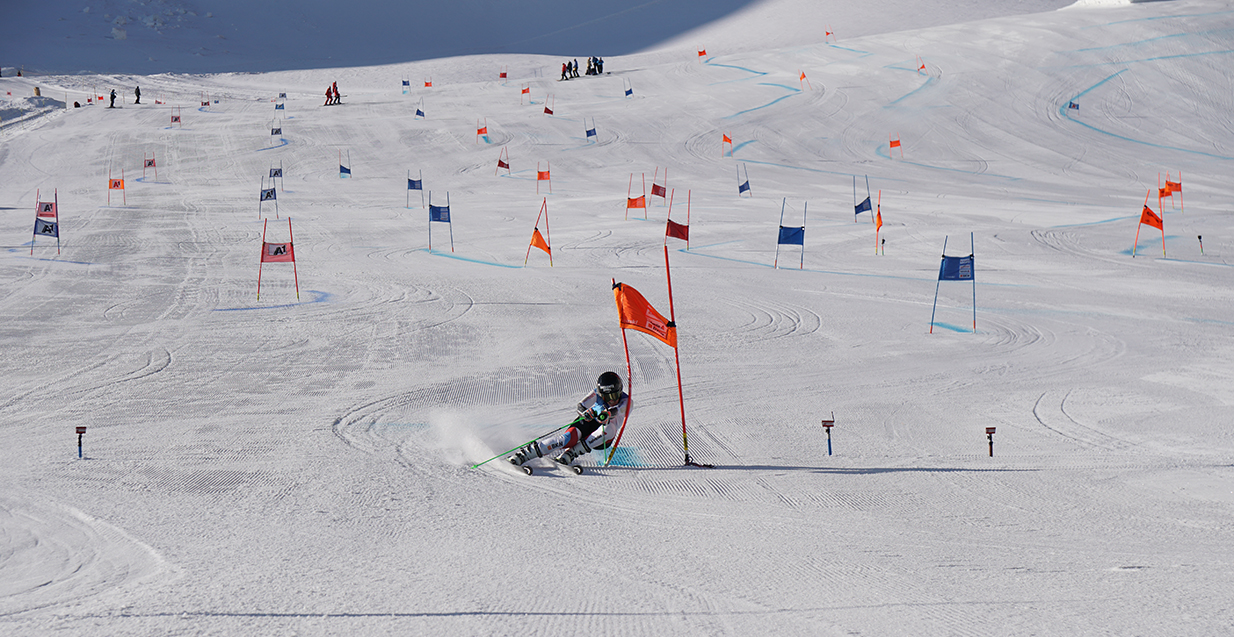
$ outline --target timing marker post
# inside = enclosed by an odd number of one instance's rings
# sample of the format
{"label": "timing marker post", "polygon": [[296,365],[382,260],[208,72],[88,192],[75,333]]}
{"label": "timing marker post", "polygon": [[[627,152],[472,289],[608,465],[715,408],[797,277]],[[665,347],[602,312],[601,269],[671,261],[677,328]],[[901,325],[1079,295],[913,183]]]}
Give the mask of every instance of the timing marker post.
{"label": "timing marker post", "polygon": [[87,429],[87,426],[76,426],[76,433],[78,437],[78,455],[79,459],[83,458],[83,436]]}
{"label": "timing marker post", "polygon": [[827,436],[828,455],[831,457],[832,453],[831,430],[834,425],[834,412],[831,413],[831,418],[822,420],[821,423],[826,432]]}
{"label": "timing marker post", "polygon": [[994,447],[993,436],[997,427],[986,427],[985,431],[989,442],[989,456],[993,458],[994,452]]}

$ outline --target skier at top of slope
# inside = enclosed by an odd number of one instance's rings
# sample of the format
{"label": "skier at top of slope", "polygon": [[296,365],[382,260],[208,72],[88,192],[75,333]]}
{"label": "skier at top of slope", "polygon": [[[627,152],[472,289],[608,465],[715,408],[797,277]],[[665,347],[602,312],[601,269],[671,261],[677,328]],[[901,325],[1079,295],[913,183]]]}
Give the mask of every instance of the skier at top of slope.
{"label": "skier at top of slope", "polygon": [[608,371],[599,376],[595,390],[589,394],[577,405],[578,417],[565,431],[554,436],[533,441],[508,458],[509,463],[520,466],[532,459],[550,454],[559,449],[566,450],[553,460],[568,466],[577,457],[594,450],[607,448],[620,429],[631,407],[631,399],[623,389],[622,379],[617,373]]}

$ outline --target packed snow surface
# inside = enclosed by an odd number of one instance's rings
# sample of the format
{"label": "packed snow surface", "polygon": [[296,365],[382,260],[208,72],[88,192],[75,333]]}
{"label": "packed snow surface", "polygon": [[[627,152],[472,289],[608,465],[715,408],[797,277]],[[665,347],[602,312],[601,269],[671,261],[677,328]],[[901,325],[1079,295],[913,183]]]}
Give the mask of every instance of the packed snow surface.
{"label": "packed snow surface", "polygon": [[[482,635],[1212,635],[1230,632],[1234,534],[1234,218],[1231,203],[1234,4],[1205,0],[1068,7],[1024,15],[1021,2],[940,2],[927,22],[882,12],[861,35],[845,34],[845,9],[801,21],[835,27],[775,40],[778,24],[809,3],[787,0],[749,5],[605,61],[605,75],[558,82],[562,61],[597,52],[583,47],[417,59],[385,66],[298,64],[289,52],[265,73],[151,74],[100,48],[92,67],[125,74],[12,75],[8,53],[0,86],[0,346],[5,368],[0,414],[0,633],[16,635]],[[612,466],[593,453],[581,477],[538,459],[531,477],[492,457],[565,423],[601,371],[628,373],[611,283],[631,285],[678,325],[685,439],[673,349],[640,332],[627,331],[634,408]],[[974,258],[975,282],[937,281],[943,251]],[[60,238],[32,235],[35,201],[58,201]],[[294,244],[295,263],[258,263],[263,239]],[[853,209],[867,181],[882,227]],[[777,245],[778,227],[804,227],[804,245]],[[688,243],[664,238],[669,200]],[[451,223],[428,222],[428,198],[450,208]],[[344,104],[322,107],[326,85],[338,81]],[[1139,224],[1145,204],[1164,219],[1163,229]],[[553,255],[528,246],[534,228],[546,235]],[[148,25],[129,19],[125,47]],[[91,0],[82,15],[119,10]],[[117,109],[93,101],[116,88]],[[1167,178],[1184,189],[1158,198]],[[646,191],[648,208],[626,208]]]}

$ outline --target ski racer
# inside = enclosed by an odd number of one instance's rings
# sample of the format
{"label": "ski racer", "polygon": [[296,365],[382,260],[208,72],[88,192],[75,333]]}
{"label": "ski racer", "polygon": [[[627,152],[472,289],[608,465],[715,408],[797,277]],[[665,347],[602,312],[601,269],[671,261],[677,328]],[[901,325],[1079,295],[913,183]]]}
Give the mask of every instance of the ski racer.
{"label": "ski racer", "polygon": [[631,398],[624,392],[622,378],[616,372],[608,371],[599,376],[595,390],[589,394],[577,405],[578,417],[564,432],[546,438],[534,440],[507,459],[512,465],[520,466],[532,459],[542,457],[560,449],[566,450],[553,460],[568,466],[578,457],[593,450],[608,448],[625,421],[631,406]]}

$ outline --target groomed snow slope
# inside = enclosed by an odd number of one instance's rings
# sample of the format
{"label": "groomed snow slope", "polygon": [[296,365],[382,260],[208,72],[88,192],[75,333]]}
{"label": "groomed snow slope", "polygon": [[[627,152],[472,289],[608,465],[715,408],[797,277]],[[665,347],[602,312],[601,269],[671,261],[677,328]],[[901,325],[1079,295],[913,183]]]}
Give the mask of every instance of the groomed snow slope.
{"label": "groomed snow slope", "polygon": [[[144,104],[36,114],[1,129],[0,306],[5,383],[0,388],[0,627],[9,634],[883,635],[1218,634],[1228,630],[1234,490],[1232,273],[1230,3],[1193,1],[1055,11],[783,49],[729,55],[723,46],[606,60],[611,75],[555,83],[556,57],[473,56],[382,67],[233,75],[140,77]],[[667,167],[675,220],[684,221],[689,190],[691,247],[669,243],[690,453],[715,469],[683,467],[673,351],[631,332],[634,408],[618,465],[575,476],[540,462],[530,478],[502,464],[471,465],[561,424],[600,371],[626,369],[609,281],[631,284],[665,313],[664,205],[625,218],[627,186]],[[268,240],[283,241],[292,217],[300,300],[289,264],[266,263],[256,300],[262,176],[281,164],[278,219],[267,202]],[[0,91],[80,101],[91,87],[132,89],[114,77],[4,78]],[[1168,169],[1185,192],[1163,203],[1165,238],[1146,225],[1131,256],[1143,196]],[[973,233],[978,284],[942,283],[933,335],[928,332],[940,253],[967,254]],[[63,240],[29,239],[36,190],[58,190]],[[877,256],[870,216],[851,217],[854,175],[881,195],[885,254]],[[429,228],[416,192],[407,209],[406,173],[422,175],[436,205],[448,194],[454,222]],[[537,250],[522,264],[537,212],[547,199],[554,266]],[[785,225],[806,225],[804,251],[775,245],[783,202]],[[341,107],[320,107],[325,84],[336,79],[346,96]],[[288,92],[280,136],[270,135],[277,93]],[[123,168],[127,204],[103,188]],[[84,461],[75,457],[73,426],[87,425]],[[753,197],[737,197],[738,167],[748,170]],[[512,174],[493,175],[500,149],[509,149]],[[833,456],[818,421],[834,412]],[[180,129],[155,99],[183,107]],[[534,177],[551,164],[552,195]],[[734,138],[733,157],[721,157],[721,134]],[[994,457],[987,456],[987,426],[997,426]],[[338,178],[340,151],[353,178]]]}

